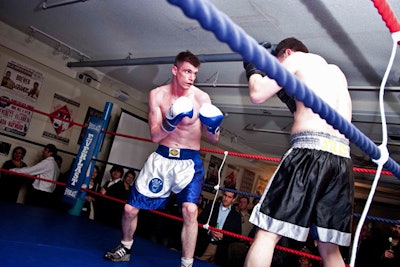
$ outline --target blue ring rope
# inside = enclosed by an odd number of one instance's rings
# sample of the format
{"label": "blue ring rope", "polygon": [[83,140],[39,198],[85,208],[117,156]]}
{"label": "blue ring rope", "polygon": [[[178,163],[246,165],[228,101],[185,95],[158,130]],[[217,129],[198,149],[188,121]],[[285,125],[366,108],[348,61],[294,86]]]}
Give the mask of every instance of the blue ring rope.
{"label": "blue ring rope", "polygon": [[[185,15],[190,18],[197,19],[201,26],[205,29],[213,32],[217,39],[229,45],[232,50],[239,53],[247,61],[253,62],[257,67],[265,72],[268,76],[276,80],[279,85],[285,88],[288,94],[295,96],[299,100],[303,102],[305,106],[310,108],[317,113],[331,125],[345,135],[349,140],[360,148],[365,152],[373,159],[379,159],[381,154],[379,148],[366,136],[357,128],[346,120],[327,104],[322,100],[302,82],[283,67],[281,65],[278,60],[265,49],[259,45],[257,41],[246,33],[243,29],[234,23],[227,15],[220,11],[211,3],[207,1],[197,0],[168,0],[168,2],[181,8]],[[400,166],[390,156],[388,160],[384,165],[385,168],[393,173],[396,177],[400,179]]]}

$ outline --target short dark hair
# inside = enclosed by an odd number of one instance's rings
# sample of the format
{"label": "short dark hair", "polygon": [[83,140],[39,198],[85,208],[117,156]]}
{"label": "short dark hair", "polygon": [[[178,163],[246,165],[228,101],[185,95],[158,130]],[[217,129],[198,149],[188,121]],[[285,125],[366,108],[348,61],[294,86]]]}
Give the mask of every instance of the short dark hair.
{"label": "short dark hair", "polygon": [[180,66],[177,66],[184,62],[188,62],[194,66],[195,67],[199,67],[201,63],[197,56],[192,53],[188,50],[186,51],[180,52],[175,58],[174,65],[178,67]]}
{"label": "short dark hair", "polygon": [[49,152],[51,152],[53,157],[57,155],[57,149],[55,145],[53,144],[48,144],[43,148],[45,148],[49,150]]}
{"label": "short dark hair", "polygon": [[136,177],[136,172],[132,169],[131,169],[129,170],[125,173],[124,178],[129,174],[132,174],[134,180]]}
{"label": "short dark hair", "polygon": [[273,52],[273,54],[277,57],[279,57],[283,55],[286,49],[290,49],[296,51],[307,53],[309,52],[308,48],[300,41],[297,39],[293,37],[291,37],[283,40],[277,45]]}
{"label": "short dark hair", "polygon": [[21,146],[18,146],[13,149],[13,154],[17,151],[15,150],[19,150],[18,149],[22,151],[22,155],[25,156],[27,151],[26,150],[25,148]]}
{"label": "short dark hair", "polygon": [[110,170],[110,174],[115,171],[117,171],[121,173],[121,178],[124,174],[124,170],[122,166],[118,165],[113,165],[113,166]]}
{"label": "short dark hair", "polygon": [[243,195],[241,196],[240,196],[239,200],[243,198],[245,198],[246,199],[248,204],[250,204],[250,200],[249,197]]}

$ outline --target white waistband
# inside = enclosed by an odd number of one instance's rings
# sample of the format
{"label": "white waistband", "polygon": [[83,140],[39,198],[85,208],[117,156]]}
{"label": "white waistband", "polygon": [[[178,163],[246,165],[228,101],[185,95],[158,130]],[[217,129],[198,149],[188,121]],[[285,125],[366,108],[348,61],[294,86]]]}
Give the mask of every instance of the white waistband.
{"label": "white waistband", "polygon": [[328,152],[343,157],[350,158],[350,149],[349,142],[347,139],[334,136],[326,133],[316,132],[302,132],[291,135],[291,148],[303,148],[320,150]]}

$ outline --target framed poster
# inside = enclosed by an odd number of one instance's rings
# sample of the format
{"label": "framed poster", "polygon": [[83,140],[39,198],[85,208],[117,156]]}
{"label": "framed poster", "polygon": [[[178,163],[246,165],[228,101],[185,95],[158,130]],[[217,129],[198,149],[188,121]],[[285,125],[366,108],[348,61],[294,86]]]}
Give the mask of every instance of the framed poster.
{"label": "framed poster", "polygon": [[255,172],[253,172],[247,169],[244,169],[243,173],[240,187],[240,191],[247,192],[252,192],[253,185],[255,177]]}
{"label": "framed poster", "polygon": [[53,98],[52,111],[50,112],[50,116],[45,126],[45,129],[43,133],[43,137],[55,140],[64,144],[69,144],[71,133],[72,132],[70,129],[73,125],[68,121],[74,121],[77,113],[80,106],[80,103],[69,98],[63,96],[59,94],[55,93]]}
{"label": "framed poster", "polygon": [[[222,159],[219,158],[213,155],[211,155],[210,160],[206,174],[205,185],[213,186],[217,185],[218,181],[218,172],[220,167],[222,163]],[[205,187],[204,190],[210,192],[211,192],[214,190],[208,187]]]}
{"label": "framed poster", "polygon": [[264,176],[258,175],[257,181],[257,185],[254,193],[258,195],[262,195],[269,181],[269,176]]}
{"label": "framed poster", "polygon": [[[102,111],[100,111],[94,108],[90,107],[89,106],[84,120],[84,125],[87,126],[89,122],[90,116],[94,116],[98,118],[102,118]],[[82,142],[85,132],[86,128],[82,128],[81,131],[77,144],[78,142],[79,146]]]}
{"label": "framed poster", "polygon": [[236,189],[237,176],[239,172],[240,169],[235,166],[231,164],[228,164],[226,174],[223,180],[223,187],[229,188],[232,189]]}

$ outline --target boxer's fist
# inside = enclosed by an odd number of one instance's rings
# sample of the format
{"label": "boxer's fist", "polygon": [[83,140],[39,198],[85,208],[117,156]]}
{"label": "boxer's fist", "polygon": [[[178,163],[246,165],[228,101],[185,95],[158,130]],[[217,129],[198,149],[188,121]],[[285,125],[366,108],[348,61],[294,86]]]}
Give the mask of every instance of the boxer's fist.
{"label": "boxer's fist", "polygon": [[215,106],[211,104],[207,103],[206,103],[201,106],[201,107],[199,111],[199,118],[202,123],[206,126],[208,132],[215,134],[219,132],[220,130],[220,125],[224,117],[224,116],[220,110]]}
{"label": "boxer's fist", "polygon": [[163,121],[161,126],[164,132],[169,132],[173,131],[181,120],[185,117],[193,118],[193,105],[192,101],[188,98],[184,96],[177,98],[176,100],[171,106],[167,112],[166,117]]}
{"label": "boxer's fist", "polygon": [[276,93],[280,100],[287,105],[292,114],[296,111],[296,105],[294,97],[288,95],[283,87],[281,90]]}
{"label": "boxer's fist", "polygon": [[264,77],[266,75],[265,72],[262,71],[256,68],[256,67],[253,63],[245,61],[243,61],[243,66],[245,70],[247,79],[249,80],[251,75],[255,74],[259,74],[263,76]]}
{"label": "boxer's fist", "polygon": [[[263,76],[263,77],[266,75],[265,72],[262,71],[256,68],[256,67],[253,63],[245,61],[243,61],[243,66],[245,70],[247,79],[249,80],[250,76],[254,74],[259,74]],[[272,47],[271,43],[267,42],[264,42],[260,43],[260,45],[267,49],[268,49]]]}

